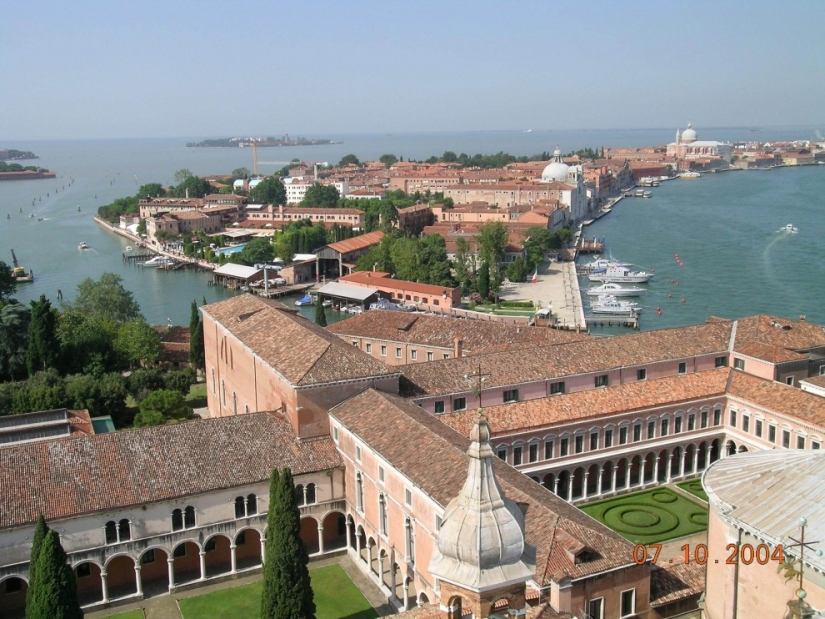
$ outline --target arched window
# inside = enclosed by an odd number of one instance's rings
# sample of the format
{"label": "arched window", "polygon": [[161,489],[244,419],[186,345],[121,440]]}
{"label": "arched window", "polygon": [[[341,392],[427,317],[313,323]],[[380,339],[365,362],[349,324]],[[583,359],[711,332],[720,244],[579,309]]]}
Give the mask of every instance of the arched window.
{"label": "arched window", "polygon": [[380,493],[379,498],[379,511],[380,533],[383,535],[387,535],[387,508],[384,495]]}
{"label": "arched window", "polygon": [[213,367],[211,370],[212,384],[213,395],[217,393],[216,384],[216,380],[215,371]]}
{"label": "arched window", "polygon": [[192,528],[196,526],[195,511],[194,506],[186,506],[184,513],[184,528]]}
{"label": "arched window", "polygon": [[415,533],[411,519],[408,517],[405,521],[405,531],[406,537],[405,550],[406,560],[409,561],[414,562],[415,556]]}
{"label": "arched window", "polygon": [[122,542],[130,540],[131,536],[130,523],[128,519],[121,519],[118,524],[118,541]]}
{"label": "arched window", "polygon": [[314,483],[311,483],[306,486],[305,493],[305,503],[309,505],[310,504],[314,504],[317,502],[316,497],[316,487]]}
{"label": "arched window", "polygon": [[222,379],[221,383],[222,397],[223,406],[225,407],[226,405],[226,391],[225,380]]}
{"label": "arched window", "polygon": [[298,506],[303,506],[305,503],[305,499],[304,486],[300,484],[295,487],[295,494],[296,502]]}
{"label": "arched window", "polygon": [[236,415],[238,414],[238,409],[237,396],[235,391],[232,392],[233,406],[233,414]]}
{"label": "arched window", "polygon": [[181,509],[175,509],[172,513],[172,530],[177,531],[183,529],[183,514]]}
{"label": "arched window", "polygon": [[112,544],[117,543],[118,537],[117,524],[113,521],[108,521],[105,526],[105,532],[106,544]]}
{"label": "arched window", "polygon": [[247,509],[247,516],[251,516],[257,514],[257,498],[255,494],[249,494],[247,497],[247,501],[246,505]]}
{"label": "arched window", "polygon": [[240,496],[235,498],[234,504],[235,506],[235,518],[237,519],[242,518],[246,516],[246,509],[245,504],[244,497]]}

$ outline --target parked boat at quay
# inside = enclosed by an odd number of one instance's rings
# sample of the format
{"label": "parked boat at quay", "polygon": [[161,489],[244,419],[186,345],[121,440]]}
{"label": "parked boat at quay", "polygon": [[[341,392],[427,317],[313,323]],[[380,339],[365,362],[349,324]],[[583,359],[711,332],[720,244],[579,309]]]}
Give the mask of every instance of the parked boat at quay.
{"label": "parked boat at quay", "polygon": [[610,282],[606,282],[600,286],[592,287],[585,290],[586,295],[591,296],[612,295],[616,297],[632,297],[639,296],[647,291],[646,289],[635,286],[622,286],[616,283]]}
{"label": "parked boat at quay", "polygon": [[306,295],[301,298],[295,301],[294,304],[296,306],[309,306],[314,305],[314,300],[311,295]]}
{"label": "parked boat at quay", "polygon": [[628,301],[621,301],[612,295],[600,295],[596,301],[591,302],[590,311],[594,314],[604,314],[627,315],[637,314],[641,312],[641,307],[636,303]]}
{"label": "parked boat at quay", "polygon": [[604,269],[596,269],[589,273],[588,277],[591,282],[635,283],[647,283],[653,278],[654,274],[644,271],[632,271],[629,267],[615,265]]}

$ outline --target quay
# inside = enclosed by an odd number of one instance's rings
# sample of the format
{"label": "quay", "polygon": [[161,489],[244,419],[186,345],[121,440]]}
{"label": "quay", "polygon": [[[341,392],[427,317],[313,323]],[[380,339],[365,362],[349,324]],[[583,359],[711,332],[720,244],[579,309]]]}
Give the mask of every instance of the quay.
{"label": "quay", "polygon": [[585,239],[582,235],[577,242],[575,248],[578,253],[586,254],[593,253],[601,253],[604,249],[605,245],[604,238],[595,238],[590,240]]}

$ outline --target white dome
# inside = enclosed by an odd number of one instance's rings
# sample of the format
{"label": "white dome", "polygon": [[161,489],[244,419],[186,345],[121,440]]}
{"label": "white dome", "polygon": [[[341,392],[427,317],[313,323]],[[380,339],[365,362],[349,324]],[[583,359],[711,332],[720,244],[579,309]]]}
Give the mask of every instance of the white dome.
{"label": "white dome", "polygon": [[542,181],[552,182],[553,181],[566,181],[568,176],[569,166],[561,162],[554,162],[545,167],[542,173]]}
{"label": "white dome", "polygon": [[696,131],[692,127],[690,123],[689,123],[686,130],[681,134],[681,141],[684,143],[691,143],[697,141],[697,135]]}

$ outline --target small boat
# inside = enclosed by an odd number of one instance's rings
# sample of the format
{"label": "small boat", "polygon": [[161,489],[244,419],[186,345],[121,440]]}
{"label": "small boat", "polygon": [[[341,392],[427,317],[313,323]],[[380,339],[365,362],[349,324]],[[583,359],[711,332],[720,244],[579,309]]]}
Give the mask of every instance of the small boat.
{"label": "small boat", "polygon": [[78,249],[81,250],[85,250],[89,248],[86,242],[82,242],[78,245]]}
{"label": "small boat", "polygon": [[701,177],[701,173],[694,171],[688,171],[681,173],[679,176],[684,179],[696,179]]}
{"label": "small boat", "polygon": [[607,282],[599,286],[588,288],[585,292],[586,295],[591,296],[612,295],[616,297],[628,297],[639,296],[647,291],[646,289],[635,286],[622,286],[613,282]]}
{"label": "small boat", "polygon": [[642,311],[640,306],[636,303],[625,301],[619,301],[614,295],[600,295],[597,300],[591,303],[591,312],[595,314],[604,314],[627,315],[637,314]]}
{"label": "small boat", "polygon": [[637,189],[635,192],[635,197],[643,197],[644,195],[644,190],[641,189]]}
{"label": "small boat", "polygon": [[295,306],[310,306],[314,305],[314,299],[310,295],[306,295],[300,299],[296,300],[294,303]]}
{"label": "small boat", "polygon": [[606,269],[612,267],[627,267],[631,266],[630,263],[626,263],[618,261],[610,257],[609,259],[605,258],[601,258],[592,261],[586,264],[585,266],[591,269]]}
{"label": "small boat", "polygon": [[168,265],[170,263],[174,263],[174,260],[163,255],[158,255],[142,263],[142,266],[147,267],[159,267]]}
{"label": "small boat", "polygon": [[652,192],[648,190],[646,191],[644,191],[643,196],[645,198],[651,198],[652,196]]}
{"label": "small boat", "polygon": [[631,271],[628,267],[620,266],[614,266],[603,269],[596,269],[588,275],[589,280],[593,282],[635,283],[645,283],[649,281],[653,278],[654,274],[643,271]]}
{"label": "small boat", "polygon": [[776,231],[782,233],[789,233],[794,234],[798,232],[798,228],[794,226],[790,223],[788,223],[783,227]]}
{"label": "small boat", "polygon": [[332,307],[333,303],[331,300],[327,299],[322,302],[322,306],[326,308],[327,307]]}

